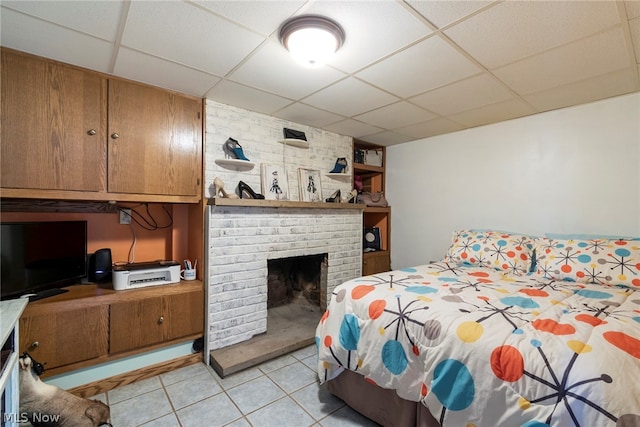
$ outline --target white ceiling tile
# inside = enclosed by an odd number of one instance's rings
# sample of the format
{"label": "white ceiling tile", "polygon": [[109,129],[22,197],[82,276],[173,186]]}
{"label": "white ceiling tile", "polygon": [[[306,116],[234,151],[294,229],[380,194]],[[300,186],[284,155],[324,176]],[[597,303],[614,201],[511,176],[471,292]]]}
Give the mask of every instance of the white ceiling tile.
{"label": "white ceiling tile", "polygon": [[[38,55],[70,64],[102,72],[111,72],[110,67],[113,46],[108,42],[86,35],[37,19],[3,8],[0,15],[0,37],[3,46]],[[26,27],[30,31],[23,31]]]}
{"label": "white ceiling tile", "polygon": [[220,78],[209,74],[138,52],[125,48],[120,48],[118,53],[114,69],[115,74],[134,80],[149,83],[156,86],[170,89],[195,96],[202,97]]}
{"label": "white ceiling tile", "polygon": [[344,74],[329,67],[325,67],[314,69],[305,68],[294,62],[284,47],[276,42],[270,41],[264,45],[241,66],[230,75],[230,79],[243,84],[258,88],[271,93],[295,100],[300,99],[344,77]]}
{"label": "white ceiling tile", "polygon": [[326,125],[343,119],[343,117],[333,113],[319,109],[300,103],[295,103],[273,113],[274,116],[294,122],[322,128]]}
{"label": "white ceiling tile", "polygon": [[640,90],[638,83],[636,67],[626,69],[588,79],[558,87],[553,88],[553,89],[524,96],[524,99],[539,111],[544,111],[576,105]]}
{"label": "white ceiling tile", "polygon": [[303,0],[292,0],[278,1],[274,0],[266,1],[246,1],[196,0],[194,3],[240,24],[256,31],[263,35],[267,36],[278,29],[280,25],[302,6],[306,2]]}
{"label": "white ceiling tile", "polygon": [[123,0],[101,1],[3,1],[1,6],[11,9],[39,18],[64,27],[91,35],[109,41],[114,41],[116,37],[124,2]]}
{"label": "white ceiling tile", "polygon": [[496,1],[494,0],[449,1],[435,0],[408,0],[406,1],[428,20],[439,28],[442,28],[449,24],[454,22]]}
{"label": "white ceiling tile", "polygon": [[131,3],[128,17],[122,40],[122,45],[220,76],[225,75],[262,42],[264,38],[188,3],[175,1],[159,2],[135,1]]}
{"label": "white ceiling tile", "polygon": [[343,28],[346,34],[345,43],[332,61],[332,66],[349,73],[353,72],[415,41],[432,33],[432,31],[396,1],[329,1],[323,0],[312,3],[304,13],[317,14],[329,17],[339,23]]}
{"label": "white ceiling tile", "polygon": [[356,120],[351,119],[348,119],[327,125],[325,129],[339,134],[352,136],[357,138],[366,135],[368,135],[380,132],[382,129],[378,127],[367,124]]}
{"label": "white ceiling tile", "polygon": [[421,94],[409,100],[440,115],[445,115],[452,114],[509,99],[513,97],[511,92],[489,75],[482,74]]}
{"label": "white ceiling tile", "polygon": [[389,146],[411,141],[413,138],[390,131],[383,132],[370,135],[365,135],[358,137],[368,142],[384,146]]}
{"label": "white ceiling tile", "polygon": [[356,74],[356,76],[392,93],[396,93],[406,98],[478,73],[482,70],[466,58],[441,38],[435,36],[410,47]]}
{"label": "white ceiling tile", "polygon": [[503,65],[598,32],[617,24],[619,20],[616,2],[612,1],[506,1],[452,27],[444,32],[456,43],[490,69]]}
{"label": "white ceiling tile", "polygon": [[419,139],[442,134],[456,131],[464,129],[463,126],[446,118],[437,118],[432,120],[412,125],[403,128],[395,129],[395,132],[405,135],[414,139]]}
{"label": "white ceiling tile", "polygon": [[453,120],[464,125],[466,127],[473,127],[503,121],[536,113],[535,109],[518,99],[514,99],[490,105],[483,106],[479,108],[448,116]]}
{"label": "white ceiling tile", "polygon": [[226,80],[219,83],[204,95],[206,98],[211,99],[224,104],[231,105],[266,114],[271,114],[275,111],[279,110],[292,102],[291,100],[274,95]]}
{"label": "white ceiling tile", "polygon": [[616,28],[528,58],[495,70],[494,73],[512,89],[522,95],[537,92],[595,76],[626,68],[631,64],[623,33],[620,27]]}
{"label": "white ceiling tile", "polygon": [[308,104],[329,111],[333,111],[339,114],[351,117],[382,106],[389,104],[398,100],[397,98],[365,83],[353,78],[347,78],[304,99],[303,101]]}
{"label": "white ceiling tile", "polygon": [[436,115],[416,106],[404,101],[382,107],[355,117],[355,119],[360,120],[366,123],[375,124],[388,128],[396,128],[427,120],[434,119]]}

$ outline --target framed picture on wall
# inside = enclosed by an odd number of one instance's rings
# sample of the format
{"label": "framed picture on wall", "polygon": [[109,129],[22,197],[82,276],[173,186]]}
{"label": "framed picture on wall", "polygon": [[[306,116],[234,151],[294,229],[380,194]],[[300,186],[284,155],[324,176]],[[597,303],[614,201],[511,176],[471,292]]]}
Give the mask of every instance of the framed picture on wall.
{"label": "framed picture on wall", "polygon": [[261,163],[261,175],[262,193],[267,200],[289,200],[289,189],[287,175],[282,165],[276,165]]}
{"label": "framed picture on wall", "polygon": [[299,168],[298,171],[300,198],[301,201],[315,202],[319,202],[322,200],[321,175],[319,170]]}

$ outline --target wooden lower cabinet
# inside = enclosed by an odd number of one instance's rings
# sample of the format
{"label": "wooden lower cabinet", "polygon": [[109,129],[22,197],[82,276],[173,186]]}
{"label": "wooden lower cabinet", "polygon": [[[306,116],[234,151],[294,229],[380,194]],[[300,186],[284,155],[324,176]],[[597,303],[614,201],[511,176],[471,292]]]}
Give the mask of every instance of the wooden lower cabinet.
{"label": "wooden lower cabinet", "polygon": [[390,255],[389,251],[380,251],[378,252],[363,253],[363,263],[362,272],[363,276],[377,274],[375,273],[385,272],[390,270]]}
{"label": "wooden lower cabinet", "polygon": [[109,306],[91,306],[89,307],[41,313],[30,311],[28,306],[20,319],[20,350],[29,352],[33,358],[44,365],[46,369],[54,368],[98,357],[108,352]]}
{"label": "wooden lower cabinet", "polygon": [[29,303],[20,319],[20,352],[27,351],[39,362],[45,365],[46,375],[54,375],[128,356],[200,336],[204,330],[204,289],[202,281],[196,280],[173,285],[157,286],[134,290],[117,291],[101,288],[95,285],[78,285],[67,288],[69,292],[49,298]]}

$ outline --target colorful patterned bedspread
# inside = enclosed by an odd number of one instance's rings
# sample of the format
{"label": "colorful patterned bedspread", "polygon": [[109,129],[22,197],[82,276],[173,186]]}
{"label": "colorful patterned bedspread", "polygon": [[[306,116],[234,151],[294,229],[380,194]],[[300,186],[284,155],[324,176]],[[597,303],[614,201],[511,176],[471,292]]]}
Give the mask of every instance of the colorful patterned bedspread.
{"label": "colorful patterned bedspread", "polygon": [[482,267],[452,267],[445,261],[351,280],[335,288],[328,308],[317,327],[316,340],[319,352],[319,377],[323,383],[347,369],[360,373],[369,381],[384,388],[393,389],[403,398],[424,403],[443,426],[525,426],[640,427],[640,288],[587,284],[545,279],[535,275],[517,276]]}

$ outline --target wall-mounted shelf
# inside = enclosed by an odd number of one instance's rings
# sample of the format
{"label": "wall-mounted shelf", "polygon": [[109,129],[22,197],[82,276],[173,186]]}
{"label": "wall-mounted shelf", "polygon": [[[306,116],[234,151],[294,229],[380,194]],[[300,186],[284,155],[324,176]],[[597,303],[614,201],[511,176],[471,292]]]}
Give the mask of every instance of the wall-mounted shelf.
{"label": "wall-mounted shelf", "polygon": [[351,180],[352,176],[351,174],[339,173],[326,173],[325,175],[331,178],[338,179],[340,179]]}
{"label": "wall-mounted shelf", "polygon": [[244,160],[232,159],[215,159],[215,163],[221,166],[237,170],[249,170],[254,169],[255,163],[248,161]]}
{"label": "wall-mounted shelf", "polygon": [[309,145],[308,141],[297,139],[290,138],[286,138],[278,141],[279,142],[286,145],[295,146],[295,147],[308,149]]}

